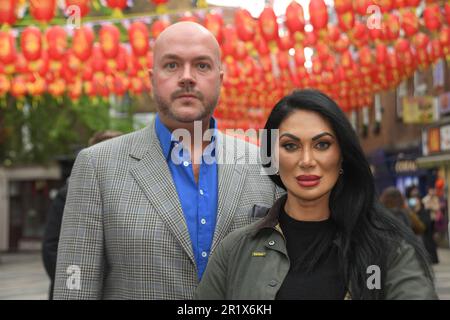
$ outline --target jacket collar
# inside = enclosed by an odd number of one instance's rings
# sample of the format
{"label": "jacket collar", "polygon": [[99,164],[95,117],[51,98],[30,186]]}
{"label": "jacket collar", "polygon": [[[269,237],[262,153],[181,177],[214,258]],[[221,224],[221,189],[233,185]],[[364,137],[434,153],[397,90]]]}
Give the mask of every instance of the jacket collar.
{"label": "jacket collar", "polygon": [[[287,194],[285,194],[276,201],[271,208],[254,208],[254,210],[265,210],[267,213],[265,217],[260,221],[255,224],[252,232],[252,236],[256,237],[255,236],[264,229],[270,229],[278,231],[282,234],[281,229],[279,225],[279,215],[286,202],[287,198]],[[340,236],[337,233],[333,242],[338,248],[342,248],[342,241]]]}

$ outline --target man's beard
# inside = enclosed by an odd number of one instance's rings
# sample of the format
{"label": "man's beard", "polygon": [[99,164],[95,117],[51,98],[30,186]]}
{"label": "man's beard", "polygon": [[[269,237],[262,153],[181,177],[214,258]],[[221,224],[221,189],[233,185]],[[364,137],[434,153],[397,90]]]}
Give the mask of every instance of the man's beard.
{"label": "man's beard", "polygon": [[184,93],[195,94],[201,103],[202,107],[201,112],[195,119],[178,116],[172,111],[171,103],[166,101],[157,93],[157,89],[153,85],[153,96],[156,103],[158,107],[158,111],[163,115],[171,119],[184,123],[188,123],[199,120],[202,120],[212,115],[213,112],[218,102],[219,98],[219,94],[215,97],[209,103],[205,101],[203,94],[197,91],[189,90],[179,90],[171,94],[171,101],[175,101],[176,97]]}

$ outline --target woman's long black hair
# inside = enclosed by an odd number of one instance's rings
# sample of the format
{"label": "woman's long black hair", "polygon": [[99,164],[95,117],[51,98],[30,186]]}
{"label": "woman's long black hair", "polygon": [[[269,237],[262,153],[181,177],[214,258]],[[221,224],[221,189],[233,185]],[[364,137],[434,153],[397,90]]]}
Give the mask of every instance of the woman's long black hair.
{"label": "woman's long black hair", "polygon": [[[295,91],[278,102],[270,114],[265,127],[268,133],[266,138],[262,141],[261,152],[271,156],[271,129],[278,129],[280,125],[289,115],[297,110],[306,110],[316,112],[329,122],[335,132],[340,148],[343,160],[342,165],[343,172],[331,192],[329,203],[331,218],[335,224],[337,238],[340,243],[340,256],[343,266],[344,277],[353,299],[380,299],[384,297],[383,284],[381,290],[370,290],[367,285],[368,274],[366,269],[372,265],[380,266],[382,283],[385,278],[387,266],[387,257],[403,240],[414,248],[427,276],[433,284],[433,274],[423,247],[412,232],[392,217],[376,200],[376,194],[373,176],[371,170],[362,150],[357,136],[345,114],[331,98],[316,90],[309,89]],[[320,261],[321,250],[313,250],[307,261]],[[270,175],[271,180],[282,188],[286,189],[278,175]]]}

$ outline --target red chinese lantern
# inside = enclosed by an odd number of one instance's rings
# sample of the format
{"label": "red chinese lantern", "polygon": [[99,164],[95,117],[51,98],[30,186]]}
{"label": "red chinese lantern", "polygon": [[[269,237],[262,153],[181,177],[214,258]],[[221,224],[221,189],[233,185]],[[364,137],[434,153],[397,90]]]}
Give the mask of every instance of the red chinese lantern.
{"label": "red chinese lantern", "polygon": [[27,90],[26,81],[24,76],[22,75],[17,75],[12,79],[11,86],[11,93],[14,97],[19,98],[23,97],[26,94]]}
{"label": "red chinese lantern", "polygon": [[391,11],[393,8],[393,0],[377,0],[375,1],[374,1],[376,5],[378,5],[383,13],[387,13]]}
{"label": "red chinese lantern", "polygon": [[384,66],[388,58],[388,52],[387,48],[384,44],[380,43],[376,45],[376,61],[379,67],[380,65],[380,67]]}
{"label": "red chinese lantern", "polygon": [[55,97],[58,97],[62,95],[66,89],[66,84],[64,80],[60,78],[59,78],[57,79],[56,79],[52,82],[48,84],[48,90],[49,94]]}
{"label": "red chinese lantern", "polygon": [[66,53],[64,57],[63,63],[64,67],[63,69],[69,72],[65,74],[67,75],[71,74],[68,76],[68,80],[70,80],[72,75],[73,76],[77,74],[81,71],[82,71],[82,61],[79,59],[77,57],[73,52],[73,49],[69,49]]}
{"label": "red chinese lantern", "polygon": [[319,30],[327,27],[328,21],[328,14],[326,5],[324,1],[325,0],[311,0],[309,6],[309,12],[311,12],[310,18],[310,22],[313,26],[315,30]]}
{"label": "red chinese lantern", "polygon": [[410,37],[414,35],[418,32],[419,26],[419,22],[417,17],[415,13],[411,11],[404,11],[401,15],[401,26],[405,33],[407,37]]}
{"label": "red chinese lantern", "polygon": [[77,6],[80,10],[80,16],[83,17],[90,11],[90,5],[91,1],[87,0],[65,0],[66,5],[66,9],[67,8],[73,5],[73,6]]}
{"label": "red chinese lantern", "polygon": [[0,96],[2,97],[6,95],[10,90],[11,86],[11,83],[7,76],[1,73],[0,74]]}
{"label": "red chinese lantern", "polygon": [[34,77],[29,77],[31,78],[26,85],[27,85],[27,90],[30,95],[35,97],[40,96],[45,92],[47,85],[46,86],[46,81],[41,77],[36,77],[32,76]]}
{"label": "red chinese lantern", "polygon": [[131,93],[137,95],[141,94],[144,90],[144,85],[142,79],[141,79],[137,77],[133,77],[130,82],[130,89]]}
{"label": "red chinese lantern", "polygon": [[122,10],[127,6],[127,0],[106,0],[106,2],[107,6],[113,9],[117,9]]}
{"label": "red chinese lantern", "polygon": [[290,34],[288,33],[283,36],[279,37],[277,42],[278,44],[279,49],[283,51],[286,51],[294,47],[294,41]]}
{"label": "red chinese lantern", "polygon": [[99,35],[99,41],[104,57],[108,59],[112,59],[116,57],[118,53],[119,49],[120,37],[120,31],[116,26],[112,25],[103,25],[100,30]]}
{"label": "red chinese lantern", "polygon": [[340,14],[338,14],[338,24],[341,30],[345,32],[347,32],[351,30],[354,26],[355,22],[355,16],[353,12],[351,11],[347,11],[349,12],[344,12]]}
{"label": "red chinese lantern", "polygon": [[14,61],[16,57],[16,51],[15,40],[12,34],[12,33],[5,31],[0,31],[0,62],[6,65],[14,62]]}
{"label": "red chinese lantern", "polygon": [[56,6],[56,0],[30,0],[30,13],[33,17],[35,19],[41,22],[47,23],[51,20],[52,20],[55,14]]}
{"label": "red chinese lantern", "polygon": [[46,38],[48,46],[48,53],[50,58],[54,60],[60,60],[64,55],[65,51],[67,47],[67,36],[65,31],[62,27],[58,26],[54,26],[47,29],[46,34]]}
{"label": "red chinese lantern", "polygon": [[129,39],[133,52],[137,56],[145,56],[149,49],[149,42],[148,44],[149,35],[148,30],[145,24],[141,22],[134,22],[130,27],[128,31]]}
{"label": "red chinese lantern", "polygon": [[259,55],[261,56],[265,56],[269,54],[270,52],[269,48],[266,42],[261,38],[256,38],[255,41],[256,50],[257,50]]}
{"label": "red chinese lantern", "polygon": [[83,83],[80,78],[76,78],[73,83],[68,84],[67,88],[67,92],[69,96],[72,101],[76,101],[81,97],[83,89]]}
{"label": "red chinese lantern", "polygon": [[353,43],[355,46],[360,47],[367,45],[367,44],[369,40],[369,36],[367,32],[367,28],[365,24],[359,21],[356,21],[353,29],[353,33],[352,37]]}
{"label": "red chinese lantern", "polygon": [[423,13],[423,17],[425,26],[431,31],[438,31],[442,23],[441,19],[440,6],[437,4],[431,4],[433,5],[428,5],[425,9]]}
{"label": "red chinese lantern", "polygon": [[167,0],[151,0],[152,3],[156,5],[156,11],[158,14],[162,14],[167,12],[167,8],[166,3],[169,1]]}
{"label": "red chinese lantern", "polygon": [[247,42],[247,41],[251,41],[254,39],[256,27],[256,23],[248,11],[244,9],[237,9],[234,16],[236,29],[237,34],[240,40]]}
{"label": "red chinese lantern", "polygon": [[340,14],[353,10],[352,0],[335,0],[334,3],[335,9],[338,14]]}
{"label": "red chinese lantern", "polygon": [[40,30],[36,27],[30,26],[25,29],[22,34],[20,39],[21,47],[23,53],[25,57],[28,61],[32,61],[36,60],[41,56],[42,38]]}
{"label": "red chinese lantern", "polygon": [[170,23],[166,20],[158,20],[154,22],[151,27],[151,32],[153,39],[156,39],[162,31],[170,25]]}
{"label": "red chinese lantern", "polygon": [[281,70],[287,70],[289,67],[289,55],[287,52],[283,51],[278,51],[277,56],[278,65]]}
{"label": "red chinese lantern", "polygon": [[16,21],[16,8],[18,0],[3,0],[1,1],[0,10],[0,25],[4,24],[13,25]]}
{"label": "red chinese lantern", "polygon": [[40,58],[34,61],[29,62],[28,68],[30,72],[34,73],[37,72],[42,76],[45,76],[47,73],[49,65],[49,61],[47,52],[43,51]]}
{"label": "red chinese lantern", "polygon": [[298,3],[296,1],[292,1],[286,9],[286,19],[285,23],[287,27],[291,34],[293,34],[297,41],[301,40],[302,34],[304,31],[305,24],[303,7]]}
{"label": "red chinese lantern", "polygon": [[92,61],[91,63],[93,70],[94,73],[99,72],[103,72],[105,68],[105,59],[103,55],[102,51],[98,44],[95,44],[92,50],[92,55],[91,57]]}
{"label": "red chinese lantern", "polygon": [[421,1],[422,0],[406,0],[405,3],[406,1],[406,6],[412,7],[416,7],[419,6],[419,5]]}
{"label": "red chinese lantern", "polygon": [[446,3],[445,3],[444,7],[445,17],[447,24],[450,25],[450,3],[448,2]]}
{"label": "red chinese lantern", "polygon": [[219,44],[221,44],[223,40],[223,20],[221,16],[217,13],[208,13],[205,17],[204,21],[204,25],[216,38]]}
{"label": "red chinese lantern", "polygon": [[312,31],[313,32],[305,32],[304,46],[307,47],[314,47],[318,40],[318,36],[317,36],[316,32]]}
{"label": "red chinese lantern", "polygon": [[15,65],[15,70],[17,74],[24,74],[29,72],[28,67],[28,62],[25,58],[23,54],[24,53],[18,53],[16,58]]}
{"label": "red chinese lantern", "polygon": [[368,7],[373,4],[373,1],[369,0],[359,0],[357,1],[353,1],[353,8],[357,14],[361,15],[362,16],[366,16],[366,15],[371,12],[367,12]]}
{"label": "red chinese lantern", "polygon": [[430,41],[429,36],[422,32],[420,32],[413,38],[413,42],[416,47],[420,49],[426,49]]}
{"label": "red chinese lantern", "polygon": [[445,49],[450,47],[450,27],[448,26],[444,26],[441,30],[439,35],[439,39],[445,51]]}
{"label": "red chinese lantern", "polygon": [[276,18],[276,16],[272,8],[268,7],[265,7],[259,18],[259,25],[262,36],[267,42],[276,40],[278,37],[278,24]]}
{"label": "red chinese lantern", "polygon": [[395,14],[391,14],[387,13],[386,16],[387,18],[385,22],[386,30],[386,39],[389,41],[394,41],[398,39],[400,31],[400,22],[398,16]]}
{"label": "red chinese lantern", "polygon": [[330,43],[334,43],[338,41],[340,37],[340,33],[341,35],[339,28],[336,26],[331,24],[329,25],[328,26],[328,33],[327,31],[328,36],[328,40]]}
{"label": "red chinese lantern", "polygon": [[361,65],[362,66],[367,68],[371,66],[373,62],[373,57],[371,49],[367,46],[363,46],[359,51],[359,61]]}
{"label": "red chinese lantern", "polygon": [[350,45],[350,41],[348,37],[345,33],[342,33],[338,40],[334,45],[335,49],[339,52],[343,52],[348,49],[349,45]]}
{"label": "red chinese lantern", "polygon": [[431,57],[433,61],[437,61],[439,59],[443,57],[444,53],[442,46],[439,40],[440,39],[434,39],[432,40],[431,41]]}
{"label": "red chinese lantern", "polygon": [[235,56],[236,44],[238,40],[237,34],[235,29],[232,25],[227,25],[224,29],[223,33],[224,35],[224,39],[222,45],[222,50],[223,58],[226,59],[231,59],[228,57],[233,57]]}
{"label": "red chinese lantern", "polygon": [[94,39],[94,34],[91,28],[84,26],[76,30],[73,37],[72,42],[73,53],[74,53],[76,57],[82,61],[85,61],[91,56]]}

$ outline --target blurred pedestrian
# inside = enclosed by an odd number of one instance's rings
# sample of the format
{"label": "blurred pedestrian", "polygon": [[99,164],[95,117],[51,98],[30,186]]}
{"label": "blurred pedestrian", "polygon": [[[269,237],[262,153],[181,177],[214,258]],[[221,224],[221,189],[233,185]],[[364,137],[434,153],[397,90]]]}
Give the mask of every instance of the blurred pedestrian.
{"label": "blurred pedestrian", "polygon": [[[42,252],[42,256],[46,272],[50,279],[49,300],[53,300],[53,292],[55,276],[57,257],[58,243],[64,209],[65,206],[68,188],[68,182],[66,181],[63,187],[59,189],[56,196],[52,202],[47,214],[47,222],[44,234]],[[101,131],[94,134],[89,140],[89,146],[93,145],[112,138],[122,135],[122,132],[110,130],[105,131]]]}
{"label": "blurred pedestrian", "polygon": [[439,262],[437,254],[437,246],[433,236],[434,234],[434,222],[431,216],[431,213],[429,209],[426,209],[419,194],[412,192],[409,195],[408,203],[413,213],[417,215],[424,226],[424,229],[420,236],[423,242],[423,244],[428,253],[429,258],[431,263],[436,264]]}
{"label": "blurred pedestrian", "polygon": [[400,221],[406,226],[412,229],[412,224],[411,220],[410,215],[406,206],[406,202],[400,190],[392,186],[385,189],[382,193],[380,197],[380,201],[384,206],[386,208]]}

